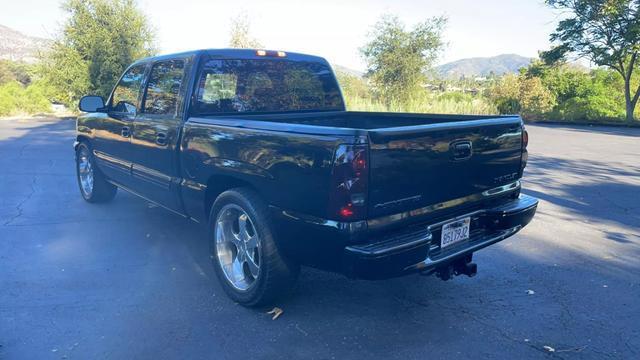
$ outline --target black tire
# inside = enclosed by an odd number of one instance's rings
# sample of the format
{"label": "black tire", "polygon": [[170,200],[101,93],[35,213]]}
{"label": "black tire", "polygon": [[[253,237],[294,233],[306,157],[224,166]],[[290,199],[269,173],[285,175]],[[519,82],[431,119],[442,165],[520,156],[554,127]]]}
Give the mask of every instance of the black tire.
{"label": "black tire", "polygon": [[[107,181],[105,177],[97,167],[91,150],[86,143],[81,143],[77,146],[76,153],[76,168],[77,180],[81,195],[87,202],[94,203],[102,203],[111,201],[115,196],[117,191],[117,187]],[[91,185],[84,186],[81,177],[81,167],[86,163],[82,161],[88,161],[91,171],[93,180]]]}
{"label": "black tire", "polygon": [[[244,188],[237,188],[223,192],[215,201],[210,210],[208,232],[210,247],[210,255],[218,278],[224,290],[230,298],[244,306],[252,307],[268,305],[288,294],[296,280],[300,269],[299,265],[285,258],[278,248],[273,235],[272,224],[266,204],[254,191]],[[253,282],[247,289],[241,290],[235,287],[225,274],[217,252],[216,229],[221,211],[231,206],[241,208],[248,216],[252,226],[259,237],[260,245],[258,249],[260,262],[258,276],[254,278]]]}

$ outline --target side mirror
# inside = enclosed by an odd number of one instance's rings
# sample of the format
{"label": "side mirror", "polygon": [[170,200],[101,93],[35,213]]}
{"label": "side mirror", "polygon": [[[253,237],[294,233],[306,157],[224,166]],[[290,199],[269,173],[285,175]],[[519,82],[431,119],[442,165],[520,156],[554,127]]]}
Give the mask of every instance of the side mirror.
{"label": "side mirror", "polygon": [[104,99],[102,97],[90,95],[82,97],[79,103],[79,109],[84,112],[97,112],[101,110],[105,107]]}

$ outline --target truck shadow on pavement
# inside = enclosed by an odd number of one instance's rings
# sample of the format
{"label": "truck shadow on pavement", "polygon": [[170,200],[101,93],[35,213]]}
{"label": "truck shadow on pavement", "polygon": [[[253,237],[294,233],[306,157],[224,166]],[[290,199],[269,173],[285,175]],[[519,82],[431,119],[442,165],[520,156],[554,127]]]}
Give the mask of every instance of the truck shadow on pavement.
{"label": "truck shadow on pavement", "polygon": [[564,209],[561,213],[571,213],[582,219],[606,223],[615,223],[638,231],[640,227],[640,203],[638,199],[640,195],[640,167],[611,162],[605,163],[595,161],[573,160],[535,155],[530,158],[524,179],[524,192]]}

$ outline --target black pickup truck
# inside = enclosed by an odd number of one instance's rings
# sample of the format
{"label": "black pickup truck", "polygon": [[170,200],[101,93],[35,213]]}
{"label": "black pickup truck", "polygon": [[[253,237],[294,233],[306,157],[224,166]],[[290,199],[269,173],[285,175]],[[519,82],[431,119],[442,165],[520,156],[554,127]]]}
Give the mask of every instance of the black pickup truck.
{"label": "black pickup truck", "polygon": [[445,280],[459,274],[476,275],[472,253],[513,235],[530,222],[536,210],[538,200],[520,193],[520,180],[527,161],[527,133],[519,116],[469,116],[358,112],[346,111],[340,88],[327,61],[319,57],[279,51],[225,49],[196,51],[138,60],[126,70],[106,102],[101,97],[87,96],[80,101],[80,110],[87,113],[78,117],[76,149],[77,176],[81,194],[89,202],[111,201],[118,187],[209,227],[210,257],[224,289],[232,299],[247,306],[266,304],[285,292],[295,280],[301,264],[364,279],[383,279],[411,273],[433,273]]}

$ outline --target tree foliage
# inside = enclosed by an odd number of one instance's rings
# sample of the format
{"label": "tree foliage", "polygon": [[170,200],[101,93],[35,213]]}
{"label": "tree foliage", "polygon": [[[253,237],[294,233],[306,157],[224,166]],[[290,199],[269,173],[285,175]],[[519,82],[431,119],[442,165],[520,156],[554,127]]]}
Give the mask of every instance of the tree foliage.
{"label": "tree foliage", "polygon": [[620,95],[624,86],[623,81],[613,70],[605,69],[590,70],[566,64],[547,65],[540,61],[534,61],[529,67],[522,69],[519,75],[506,75],[501,78],[488,89],[487,94],[496,105],[501,114],[521,113],[525,119],[545,119],[559,121],[618,121],[625,118],[624,101]]}
{"label": "tree foliage", "polygon": [[638,53],[640,49],[640,1],[636,0],[546,0],[547,4],[557,9],[563,10],[569,13],[568,17],[559,22],[555,32],[551,35],[551,39],[558,45],[541,55],[549,63],[560,61],[571,55],[588,59],[597,65],[609,67],[621,75],[624,81],[624,88],[626,115],[627,120],[632,121],[634,117],[634,110],[640,96],[640,86],[632,87],[632,79],[634,72],[638,67]]}
{"label": "tree foliage", "polygon": [[31,83],[34,66],[26,63],[21,62],[17,62],[9,60],[0,60],[0,85],[7,83],[11,81],[17,81],[23,85],[27,86]]}
{"label": "tree foliage", "polygon": [[231,25],[229,46],[233,48],[254,49],[261,49],[265,47],[261,42],[251,36],[250,31],[250,22],[246,12],[241,12],[240,14],[231,20]]}
{"label": "tree foliage", "polygon": [[346,71],[335,70],[336,77],[340,86],[344,96],[347,97],[347,93],[349,98],[356,98],[367,99],[371,97],[371,92],[366,80],[358,76],[345,72]]}
{"label": "tree foliage", "polygon": [[72,105],[83,95],[90,92],[104,97],[108,96],[116,81],[130,63],[139,58],[151,55],[155,52],[153,32],[146,17],[138,8],[135,0],[67,0],[62,6],[69,16],[58,39],[54,43],[50,51],[42,58],[41,74],[55,90],[55,100]]}
{"label": "tree foliage", "polygon": [[48,112],[52,109],[47,97],[47,87],[41,82],[36,82],[26,86],[15,80],[0,85],[0,116],[19,114],[25,113],[30,114],[42,112]]}
{"label": "tree foliage", "polygon": [[367,65],[367,75],[370,79],[376,94],[386,102],[406,101],[416,94],[420,92],[427,79],[425,73],[433,64],[443,47],[442,33],[447,21],[445,17],[435,17],[418,24],[412,30],[407,30],[398,17],[390,15],[384,15],[374,26],[369,40],[360,51]]}

